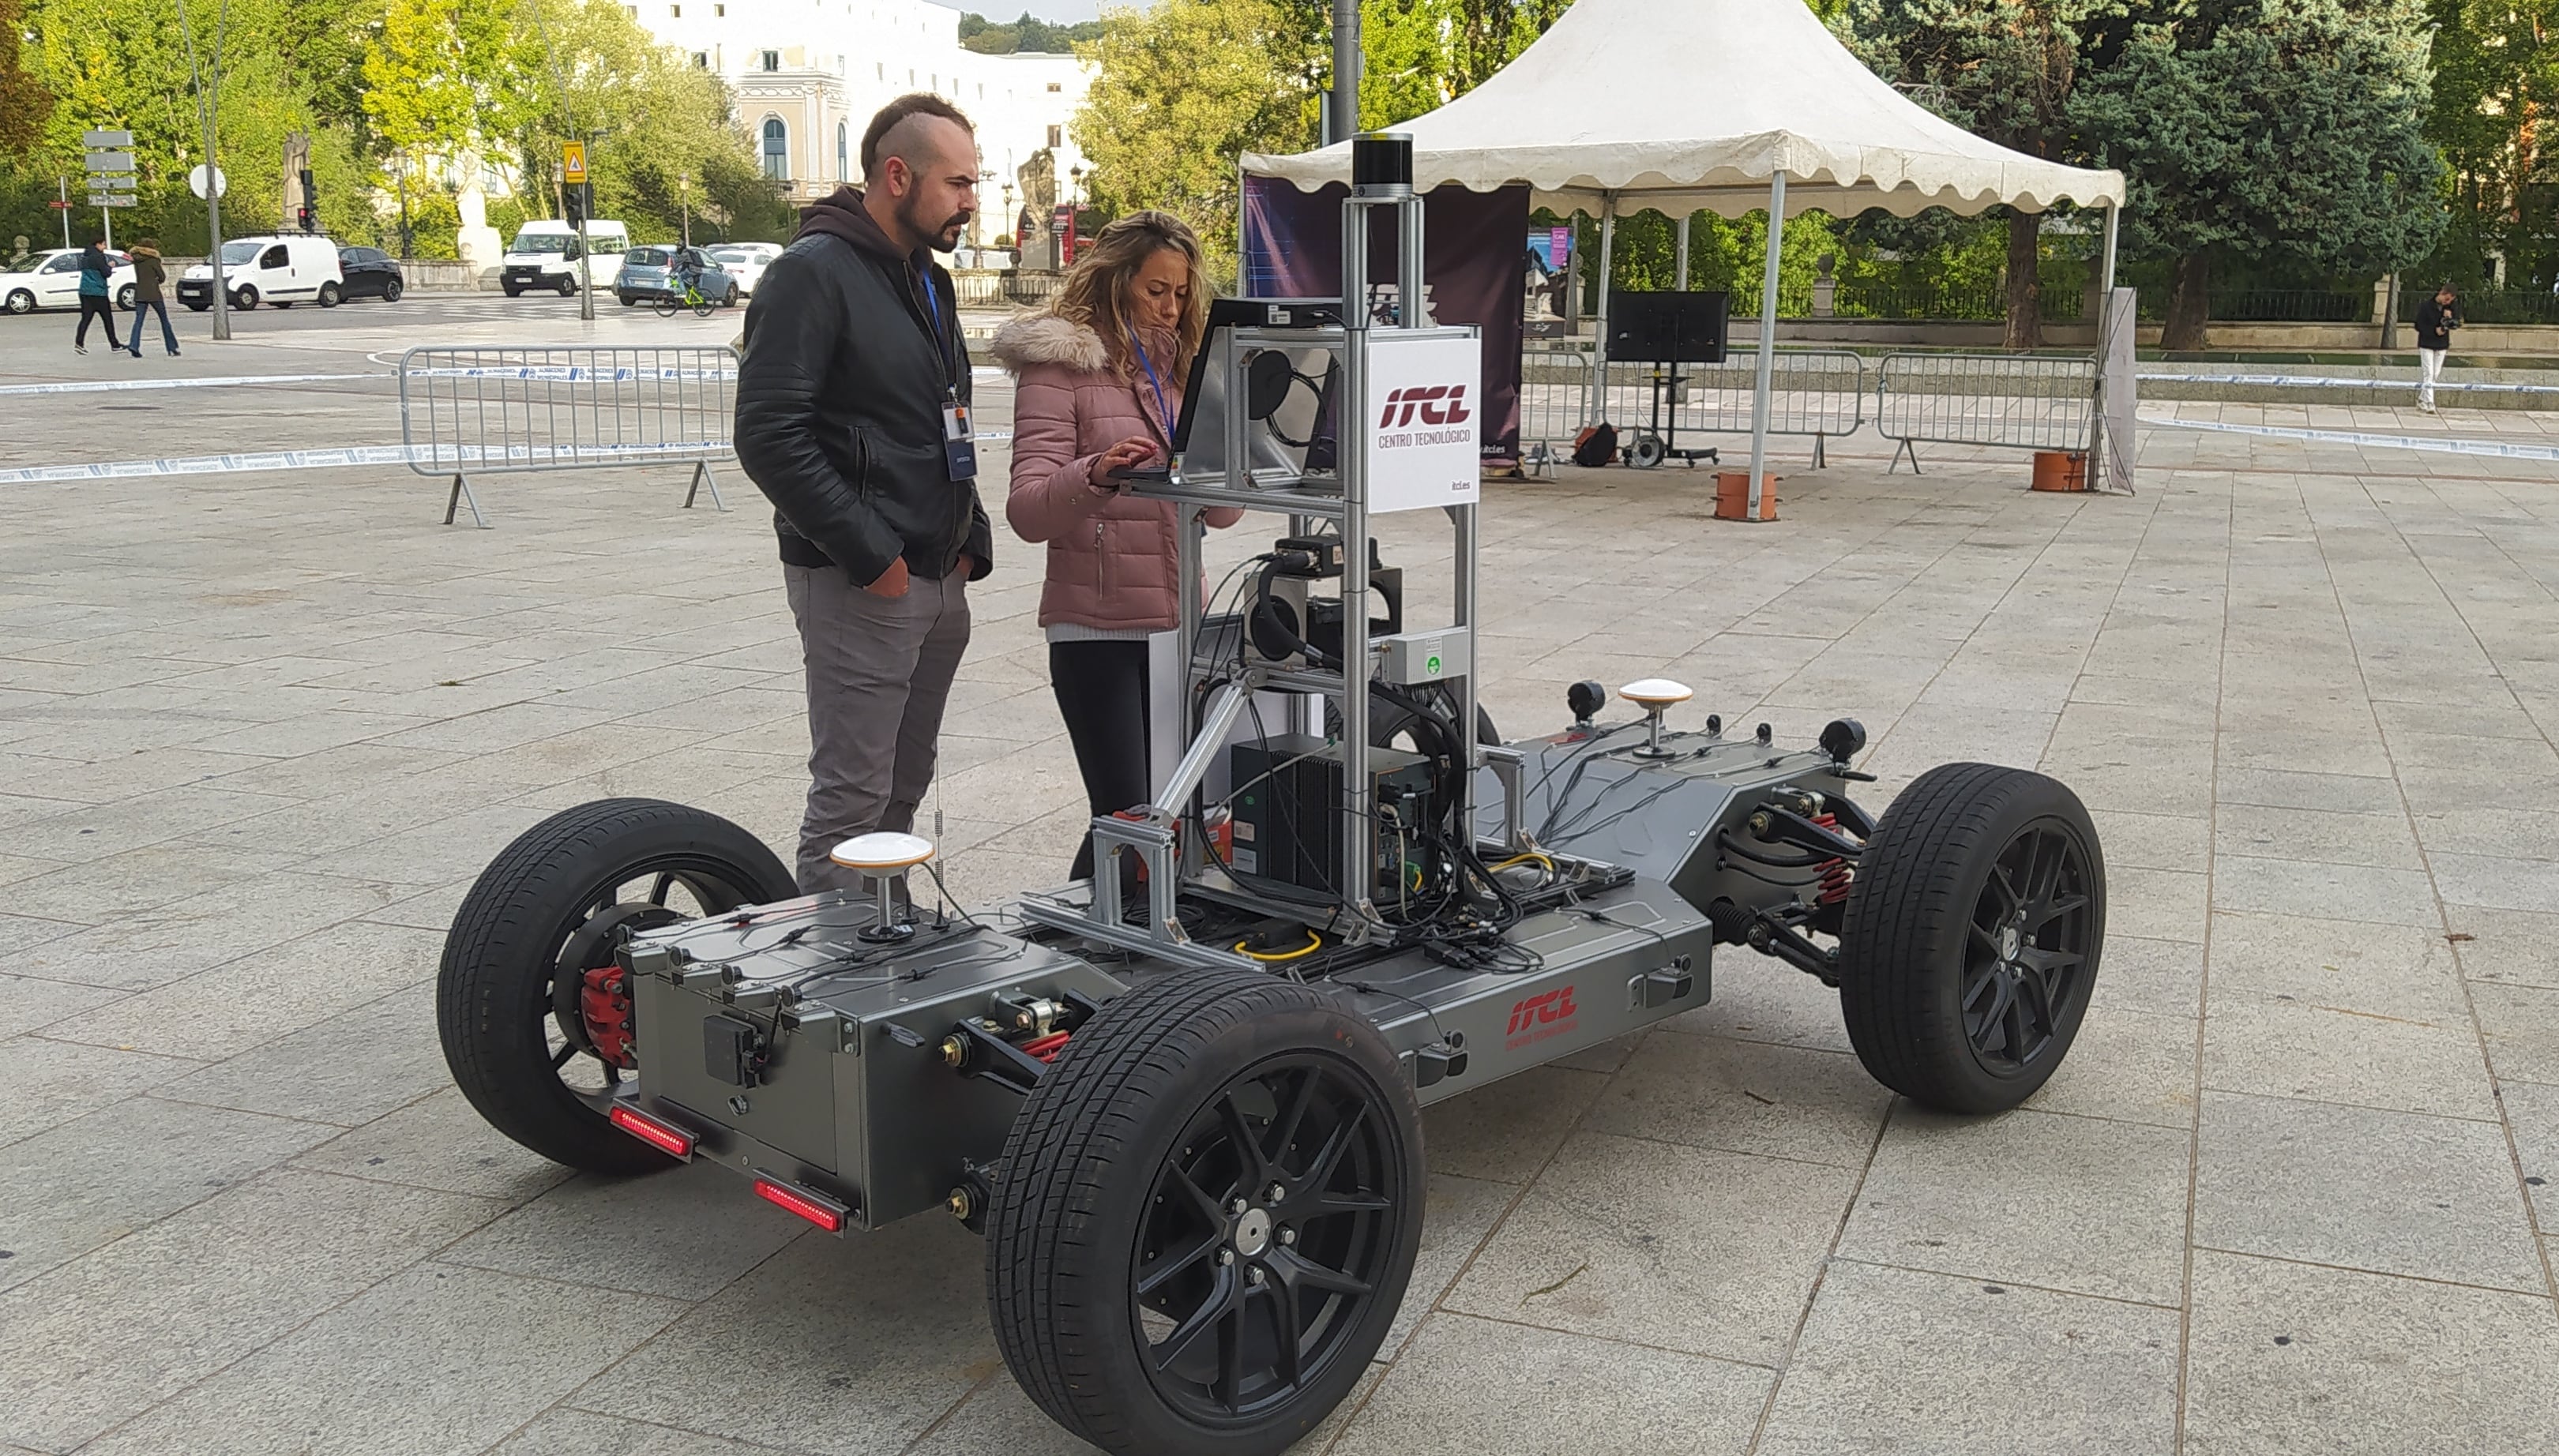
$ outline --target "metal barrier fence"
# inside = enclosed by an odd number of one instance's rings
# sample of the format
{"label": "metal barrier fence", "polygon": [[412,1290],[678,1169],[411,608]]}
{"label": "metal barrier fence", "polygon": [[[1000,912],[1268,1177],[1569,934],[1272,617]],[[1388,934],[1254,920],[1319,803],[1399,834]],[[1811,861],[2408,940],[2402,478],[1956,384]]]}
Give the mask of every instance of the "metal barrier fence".
{"label": "metal barrier fence", "polygon": [[1533,471],[1552,474],[1571,449],[1581,429],[1589,422],[1592,356],[1576,349],[1530,350],[1523,354],[1520,442],[1523,466]]}
{"label": "metal barrier fence", "polygon": [[2096,416],[2097,366],[2093,358],[1894,354],[1883,359],[1877,393],[1879,434],[1899,443],[1888,472],[1906,455],[1917,472],[1916,443],[1925,442],[2072,452],[2090,450]]}
{"label": "metal barrier fence", "polygon": [[[1667,388],[1660,416],[1670,438],[1692,433],[1748,435],[1752,430],[1756,374],[1756,356],[1736,353],[1720,364],[1683,364],[1674,369],[1644,365],[1612,365],[1606,412],[1623,434],[1650,429],[1654,417],[1654,390]],[[1825,441],[1855,433],[1867,420],[1868,378],[1865,361],[1848,352],[1781,350],[1773,357],[1769,400],[1770,435],[1809,437],[1815,441],[1815,468],[1825,465]]]}
{"label": "metal barrier fence", "polygon": [[446,525],[467,503],[478,525],[489,525],[468,481],[472,474],[688,463],[694,468],[684,505],[689,508],[706,485],[716,509],[726,510],[710,465],[735,458],[732,437],[738,356],[730,347],[682,346],[654,348],[530,347],[419,347],[403,353],[398,369],[402,432],[411,470],[424,477],[451,476]]}

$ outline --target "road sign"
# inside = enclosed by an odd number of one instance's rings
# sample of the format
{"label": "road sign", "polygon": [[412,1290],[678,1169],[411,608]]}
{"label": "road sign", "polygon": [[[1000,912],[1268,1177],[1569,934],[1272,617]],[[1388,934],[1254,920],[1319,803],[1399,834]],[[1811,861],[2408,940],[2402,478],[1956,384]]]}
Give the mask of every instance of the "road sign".
{"label": "road sign", "polygon": [[106,208],[136,206],[137,198],[131,193],[90,193],[87,200],[88,206]]}
{"label": "road sign", "polygon": [[586,157],[584,145],[578,142],[563,143],[563,182],[571,186],[582,185],[587,181]]}
{"label": "road sign", "polygon": [[192,169],[189,180],[191,191],[200,199],[208,197],[209,173],[213,193],[215,197],[226,196],[227,186],[226,175],[201,164]]}
{"label": "road sign", "polygon": [[133,145],[132,133],[128,130],[91,130],[83,133],[82,140],[84,146],[92,149],[115,148],[127,148]]}
{"label": "road sign", "polygon": [[96,191],[133,191],[137,185],[131,174],[89,174],[86,179],[87,188]]}
{"label": "road sign", "polygon": [[85,165],[88,171],[94,173],[120,173],[129,174],[135,171],[133,154],[128,151],[91,151],[86,154]]}
{"label": "road sign", "polygon": [[61,201],[50,201],[45,204],[50,209],[67,211],[72,209],[75,205],[66,199]]}

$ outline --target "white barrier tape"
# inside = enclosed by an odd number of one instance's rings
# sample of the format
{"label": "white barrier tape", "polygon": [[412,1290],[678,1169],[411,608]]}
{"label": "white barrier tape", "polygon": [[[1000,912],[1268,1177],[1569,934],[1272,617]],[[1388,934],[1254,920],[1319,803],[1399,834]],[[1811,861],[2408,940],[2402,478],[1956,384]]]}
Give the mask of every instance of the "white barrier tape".
{"label": "white barrier tape", "polygon": [[2328,444],[2339,444],[2513,459],[2559,461],[2559,445],[2540,445],[2464,439],[2453,437],[2390,435],[2373,432],[2315,430],[2295,427],[2251,425],[2158,417],[2144,413],[2139,419],[2144,426],[2247,435]]}
{"label": "white barrier tape", "polygon": [[384,379],[389,375],[369,373],[290,374],[265,376],[210,376],[0,385],[0,396],[71,394],[77,393],[278,384],[310,382]]}
{"label": "white barrier tape", "polygon": [[[2275,374],[2217,374],[2163,372],[2141,372],[2135,377],[2142,382],[2186,382],[2266,386],[2405,389],[2418,389],[2420,380]],[[2474,383],[2439,382],[2435,387],[2440,391],[2459,392],[2559,393],[2559,384]]]}
{"label": "white barrier tape", "polygon": [[468,366],[409,368],[400,372],[405,377],[490,378],[566,382],[628,382],[646,380],[700,379],[730,380],[739,376],[734,369],[640,368],[624,366],[609,368],[573,365],[524,365],[520,366]]}
{"label": "white barrier tape", "polygon": [[[0,485],[54,483],[99,479],[196,475],[387,465],[465,466],[474,464],[551,462],[567,465],[590,462],[601,465],[664,457],[694,459],[716,452],[723,460],[731,455],[727,440],[646,446],[560,447],[538,455],[530,446],[496,452],[449,447],[390,445],[342,447],[316,450],[255,452],[0,470]],[[980,432],[977,438],[988,442],[1010,441],[1011,432]]]}

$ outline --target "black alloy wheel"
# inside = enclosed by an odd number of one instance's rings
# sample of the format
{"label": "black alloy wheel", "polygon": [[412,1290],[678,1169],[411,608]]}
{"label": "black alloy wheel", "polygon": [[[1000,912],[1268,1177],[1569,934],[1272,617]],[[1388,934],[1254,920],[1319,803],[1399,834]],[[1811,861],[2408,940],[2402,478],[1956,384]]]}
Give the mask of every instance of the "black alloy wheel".
{"label": "black alloy wheel", "polygon": [[404,287],[402,280],[397,275],[385,279],[382,285],[380,295],[383,301],[391,303],[400,301]]}
{"label": "black alloy wheel", "polygon": [[1967,1037],[1979,1062],[1996,1076],[2015,1077],[2034,1065],[2061,1031],[2060,1009],[2075,1000],[2080,981],[2092,970],[2092,880],[2087,846],[2055,821],[2039,820],[2020,832],[2000,854],[1974,908],[1961,1001]]}
{"label": "black alloy wheel", "polygon": [[1853,1047],[1876,1080],[1915,1100],[1950,1112],[2004,1111],[2026,1100],[2051,1077],[2066,1055],[2088,1010],[2101,957],[2107,905],[2102,851],[2093,823],[2075,795],[2056,781],[2029,771],[1982,764],[1949,764],[1924,772],[1888,805],[1855,867],[1840,933],[1839,966],[1843,1008]]}
{"label": "black alloy wheel", "polygon": [[666,1166],[665,1156],[609,1126],[605,1114],[634,1058],[630,991],[612,967],[627,935],[789,898],[797,892],[792,878],[768,848],[741,827],[704,811],[659,801],[613,800],[581,804],[534,825],[502,851],[467,894],[448,937],[439,973],[438,1024],[446,1059],[460,1089],[485,1119],[515,1141],[554,1161],[594,1172],[631,1173]]}
{"label": "black alloy wheel", "polygon": [[1142,979],[1075,1033],[1016,1117],[988,1206],[986,1263],[991,1321],[1006,1362],[1030,1398],[1078,1437],[1134,1456],[1274,1456],[1311,1431],[1352,1389],[1401,1306],[1419,1244],[1425,1174],[1418,1105],[1385,1038],[1334,992],[1256,971],[1165,972]]}

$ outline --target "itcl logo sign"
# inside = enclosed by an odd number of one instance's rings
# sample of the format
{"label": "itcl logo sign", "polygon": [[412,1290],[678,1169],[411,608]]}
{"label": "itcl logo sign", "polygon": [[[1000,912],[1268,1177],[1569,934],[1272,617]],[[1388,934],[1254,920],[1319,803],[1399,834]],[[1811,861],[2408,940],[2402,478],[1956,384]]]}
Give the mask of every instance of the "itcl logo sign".
{"label": "itcl logo sign", "polygon": [[1575,986],[1568,985],[1562,989],[1519,1000],[1511,1010],[1506,1036],[1515,1036],[1538,1027],[1568,1022],[1578,1015],[1578,1007],[1574,1000]]}
{"label": "itcl logo sign", "polygon": [[1378,428],[1386,429],[1410,426],[1418,419],[1429,425],[1460,425],[1472,417],[1466,406],[1468,384],[1401,387],[1389,393]]}

